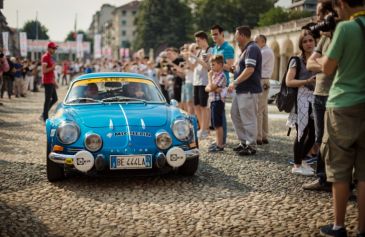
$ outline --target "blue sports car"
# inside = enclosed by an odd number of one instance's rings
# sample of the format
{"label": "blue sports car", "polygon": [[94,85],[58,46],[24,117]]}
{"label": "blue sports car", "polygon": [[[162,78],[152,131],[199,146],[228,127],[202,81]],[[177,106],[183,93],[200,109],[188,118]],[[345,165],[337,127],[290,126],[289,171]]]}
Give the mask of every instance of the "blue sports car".
{"label": "blue sports car", "polygon": [[91,73],[76,78],[72,83],[63,102],[58,105],[54,117],[46,121],[47,147],[47,177],[50,182],[64,179],[68,171],[76,170],[88,174],[114,172],[118,171],[127,174],[148,174],[169,172],[174,170],[183,175],[194,175],[198,167],[199,159],[199,153],[197,135],[197,120],[178,108],[176,101],[167,103],[158,86],[150,79],[138,74],[124,73]]}

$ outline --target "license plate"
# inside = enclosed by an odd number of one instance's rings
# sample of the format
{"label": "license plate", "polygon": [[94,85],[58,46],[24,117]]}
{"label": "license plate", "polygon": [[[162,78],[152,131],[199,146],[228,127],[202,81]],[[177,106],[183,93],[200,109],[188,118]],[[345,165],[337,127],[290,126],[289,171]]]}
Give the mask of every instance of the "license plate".
{"label": "license plate", "polygon": [[146,155],[116,155],[110,156],[110,169],[151,169],[152,167],[152,155],[148,154]]}

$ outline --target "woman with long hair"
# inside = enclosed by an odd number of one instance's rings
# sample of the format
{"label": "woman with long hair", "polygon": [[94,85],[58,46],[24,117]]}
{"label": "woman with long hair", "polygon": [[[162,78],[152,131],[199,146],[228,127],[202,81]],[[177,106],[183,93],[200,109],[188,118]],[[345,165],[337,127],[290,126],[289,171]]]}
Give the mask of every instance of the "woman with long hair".
{"label": "woman with long hair", "polygon": [[[309,176],[314,174],[314,170],[303,161],[315,142],[315,131],[314,122],[312,116],[312,111],[313,93],[315,82],[315,74],[307,70],[306,67],[307,60],[313,52],[315,45],[315,40],[311,32],[307,30],[302,30],[299,40],[299,46],[301,53],[299,56],[300,65],[297,65],[297,59],[292,58],[289,63],[289,69],[286,78],[286,83],[288,87],[298,88],[297,102],[295,107],[289,116],[288,123],[296,126],[297,135],[294,144],[294,165],[291,173]],[[297,74],[297,69],[300,72]],[[294,77],[298,74],[297,78]]]}

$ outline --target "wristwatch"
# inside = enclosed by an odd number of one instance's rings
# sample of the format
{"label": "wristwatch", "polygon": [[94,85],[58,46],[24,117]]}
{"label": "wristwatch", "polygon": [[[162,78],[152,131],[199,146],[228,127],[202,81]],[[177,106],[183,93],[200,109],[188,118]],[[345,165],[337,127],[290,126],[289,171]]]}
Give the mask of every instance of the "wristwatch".
{"label": "wristwatch", "polygon": [[238,83],[238,81],[236,80],[233,81],[234,87],[237,87]]}

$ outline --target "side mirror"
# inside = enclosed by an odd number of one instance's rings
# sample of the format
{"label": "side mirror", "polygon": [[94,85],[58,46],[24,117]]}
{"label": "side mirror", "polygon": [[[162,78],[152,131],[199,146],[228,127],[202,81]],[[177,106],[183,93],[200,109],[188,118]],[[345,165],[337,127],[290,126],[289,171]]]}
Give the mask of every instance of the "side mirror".
{"label": "side mirror", "polygon": [[178,103],[179,104],[175,99],[171,99],[170,101],[170,105],[176,107],[178,107]]}

